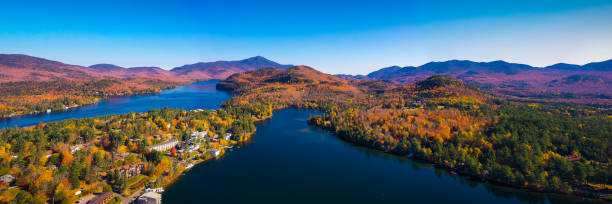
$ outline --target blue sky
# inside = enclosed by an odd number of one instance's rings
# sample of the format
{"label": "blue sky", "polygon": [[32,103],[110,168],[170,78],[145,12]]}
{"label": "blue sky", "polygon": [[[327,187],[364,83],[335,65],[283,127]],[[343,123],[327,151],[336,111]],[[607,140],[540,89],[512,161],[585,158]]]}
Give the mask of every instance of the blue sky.
{"label": "blue sky", "polygon": [[281,63],[308,65],[328,73],[364,74],[391,65],[420,65],[427,62],[460,59],[480,61],[502,60],[540,66],[561,62],[581,64],[612,59],[612,1],[588,0],[562,1],[384,1],[286,1],[101,1],[92,3],[87,1],[3,1],[0,5],[0,53],[20,53],[51,59],[71,64],[88,65],[99,63],[110,63],[122,66],[158,66],[166,69],[196,62],[241,59],[259,55]]}

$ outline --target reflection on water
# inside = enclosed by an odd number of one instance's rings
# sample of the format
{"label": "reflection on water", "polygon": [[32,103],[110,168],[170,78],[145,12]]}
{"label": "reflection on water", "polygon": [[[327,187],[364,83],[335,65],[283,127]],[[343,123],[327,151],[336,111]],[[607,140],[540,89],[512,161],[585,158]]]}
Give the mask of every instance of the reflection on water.
{"label": "reflection on water", "polygon": [[103,100],[98,103],[65,111],[18,117],[0,121],[0,128],[18,126],[27,126],[36,125],[39,121],[44,122],[56,121],[74,118],[81,118],[105,115],[127,113],[131,111],[138,112],[145,112],[152,109],[157,109],[165,107],[174,108],[182,108],[188,110],[201,108],[204,109],[217,109],[221,103],[231,97],[228,93],[216,90],[215,86],[218,80],[210,80],[191,84],[168,90],[164,90],[160,94],[133,96],[120,96],[110,97],[109,100]]}

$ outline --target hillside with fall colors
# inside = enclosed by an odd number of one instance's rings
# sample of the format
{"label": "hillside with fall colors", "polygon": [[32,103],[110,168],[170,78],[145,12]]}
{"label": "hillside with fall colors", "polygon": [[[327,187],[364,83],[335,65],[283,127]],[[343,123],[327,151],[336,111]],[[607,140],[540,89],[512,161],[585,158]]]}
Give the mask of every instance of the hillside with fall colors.
{"label": "hillside with fall colors", "polygon": [[610,190],[607,186],[612,185],[612,111],[608,108],[598,108],[576,105],[568,106],[513,102],[491,95],[476,87],[446,76],[434,76],[406,85],[397,84],[374,80],[346,80],[322,73],[309,67],[300,66],[287,69],[264,69],[233,75],[218,84],[217,88],[234,92],[238,95],[223,104],[224,108],[242,107],[251,111],[252,116],[259,119],[271,117],[274,110],[290,107],[322,110],[324,115],[311,117],[308,122],[312,125],[329,130],[342,139],[353,143],[391,153],[411,157],[434,164],[461,174],[510,186],[540,191],[591,196],[606,196]]}
{"label": "hillside with fall colors", "polygon": [[111,96],[153,94],[158,93],[165,89],[175,88],[185,82],[180,82],[166,81],[155,79],[140,79],[121,80],[117,79],[81,80],[55,80],[53,81],[11,82],[0,83],[0,113],[0,117],[10,117],[22,115],[41,113],[52,111],[61,111],[67,109],[95,103]]}
{"label": "hillside with fall colors", "polygon": [[137,67],[127,68],[109,64],[98,64],[87,67],[67,64],[51,60],[19,54],[0,54],[0,96],[0,118],[39,113],[50,111],[58,111],[74,107],[95,103],[110,96],[148,94],[158,93],[162,90],[201,80],[224,79],[231,74],[268,67],[286,68],[290,65],[282,65],[259,56],[237,61],[226,61],[204,62],[187,65],[168,70],[157,67]]}
{"label": "hillside with fall colors", "polygon": [[352,76],[348,75],[338,75],[347,79],[365,79],[384,80],[401,85],[413,83],[435,75],[442,75],[455,78],[469,84],[475,85],[496,95],[508,99],[522,101],[547,102],[563,102],[587,104],[601,104],[608,105],[612,104],[612,61],[610,60],[579,65],[560,63],[544,67],[534,67],[529,65],[502,61],[480,62],[465,60],[448,60],[450,61],[431,62],[418,66],[393,66],[380,69],[365,75]]}
{"label": "hillside with fall colors", "polygon": [[155,79],[157,80],[179,82],[208,80],[213,79],[224,79],[231,74],[270,67],[281,68],[287,68],[292,65],[283,65],[272,61],[260,56],[253,57],[241,60],[231,61],[199,62],[178,67],[168,70],[157,67],[145,66],[128,68],[110,64],[96,64],[88,67],[76,65],[67,64],[60,62],[32,56],[17,54],[0,54],[0,82],[33,81],[50,81],[63,79],[70,80],[112,79],[128,80],[138,78]]}

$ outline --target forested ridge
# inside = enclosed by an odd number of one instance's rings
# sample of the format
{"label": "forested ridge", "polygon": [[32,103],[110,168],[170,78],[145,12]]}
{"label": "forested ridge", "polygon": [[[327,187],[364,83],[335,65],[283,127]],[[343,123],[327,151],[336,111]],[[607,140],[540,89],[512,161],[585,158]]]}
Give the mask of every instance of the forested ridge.
{"label": "forested ridge", "polygon": [[92,104],[111,96],[124,95],[137,95],[158,93],[162,90],[176,87],[183,82],[168,81],[153,79],[145,79],[136,78],[132,79],[110,79],[88,80],[68,80],[8,82],[0,83],[0,117],[7,117],[30,114],[41,113],[48,111],[58,111],[73,107]]}

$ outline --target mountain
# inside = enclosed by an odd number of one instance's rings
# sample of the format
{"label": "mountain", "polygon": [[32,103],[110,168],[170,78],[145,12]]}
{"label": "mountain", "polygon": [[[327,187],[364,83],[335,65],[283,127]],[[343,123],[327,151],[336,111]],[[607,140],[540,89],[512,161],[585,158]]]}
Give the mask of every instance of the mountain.
{"label": "mountain", "polygon": [[177,76],[175,74],[167,70],[157,67],[138,67],[126,68],[110,64],[97,64],[88,67],[98,72],[109,74],[117,77],[126,78],[173,78]]}
{"label": "mountain", "polygon": [[218,89],[238,92],[242,90],[256,85],[268,83],[300,84],[340,83],[343,83],[343,80],[333,75],[323,73],[307,66],[294,66],[288,69],[270,68],[266,68],[233,74],[217,84]]}
{"label": "mountain", "polygon": [[427,78],[434,75],[442,75],[452,77],[473,85],[496,92],[518,96],[533,96],[552,93],[554,94],[571,93],[596,95],[601,94],[607,97],[612,95],[612,60],[591,63],[583,65],[577,65],[561,63],[545,67],[534,67],[527,65],[502,61],[482,62],[475,62],[467,60],[451,60],[442,62],[431,62],[416,67],[412,66],[402,67],[396,66],[379,69],[366,76],[371,79],[385,80],[398,84],[410,84]]}
{"label": "mountain", "polygon": [[82,66],[70,65],[59,62],[31,56],[16,54],[0,54],[0,82],[13,81],[45,81],[63,79],[85,79],[104,78],[106,75]]}
{"label": "mountain", "polygon": [[88,67],[68,64],[31,56],[18,54],[0,54],[0,82],[17,81],[47,81],[63,79],[79,80],[82,79],[100,79],[113,78],[117,79],[140,78],[146,78],[177,81],[187,81],[217,79],[223,79],[232,74],[269,67],[284,68],[292,67],[292,65],[282,65],[260,56],[250,58],[242,60],[232,61],[203,62],[181,66],[171,70],[167,70],[157,67],[135,67],[127,68],[111,64],[96,64]]}
{"label": "mountain", "polygon": [[364,80],[371,79],[368,76],[364,75],[358,75],[342,74],[336,74],[335,76],[342,79],[349,80]]}
{"label": "mountain", "polygon": [[96,69],[94,70],[106,72],[109,71],[120,71],[126,69],[126,68],[118,66],[111,64],[107,64],[101,63],[103,64],[97,64],[89,66],[89,68]]}
{"label": "mountain", "polygon": [[585,70],[604,71],[612,71],[612,59],[610,60],[609,60],[601,62],[595,62],[587,64],[581,67],[585,69]]}
{"label": "mountain", "polygon": [[292,65],[283,65],[259,56],[237,61],[227,61],[205,62],[185,65],[171,69],[171,72],[179,76],[189,79],[201,80],[204,79],[224,79],[233,74],[253,70],[265,68],[277,68],[284,69],[292,67]]}

